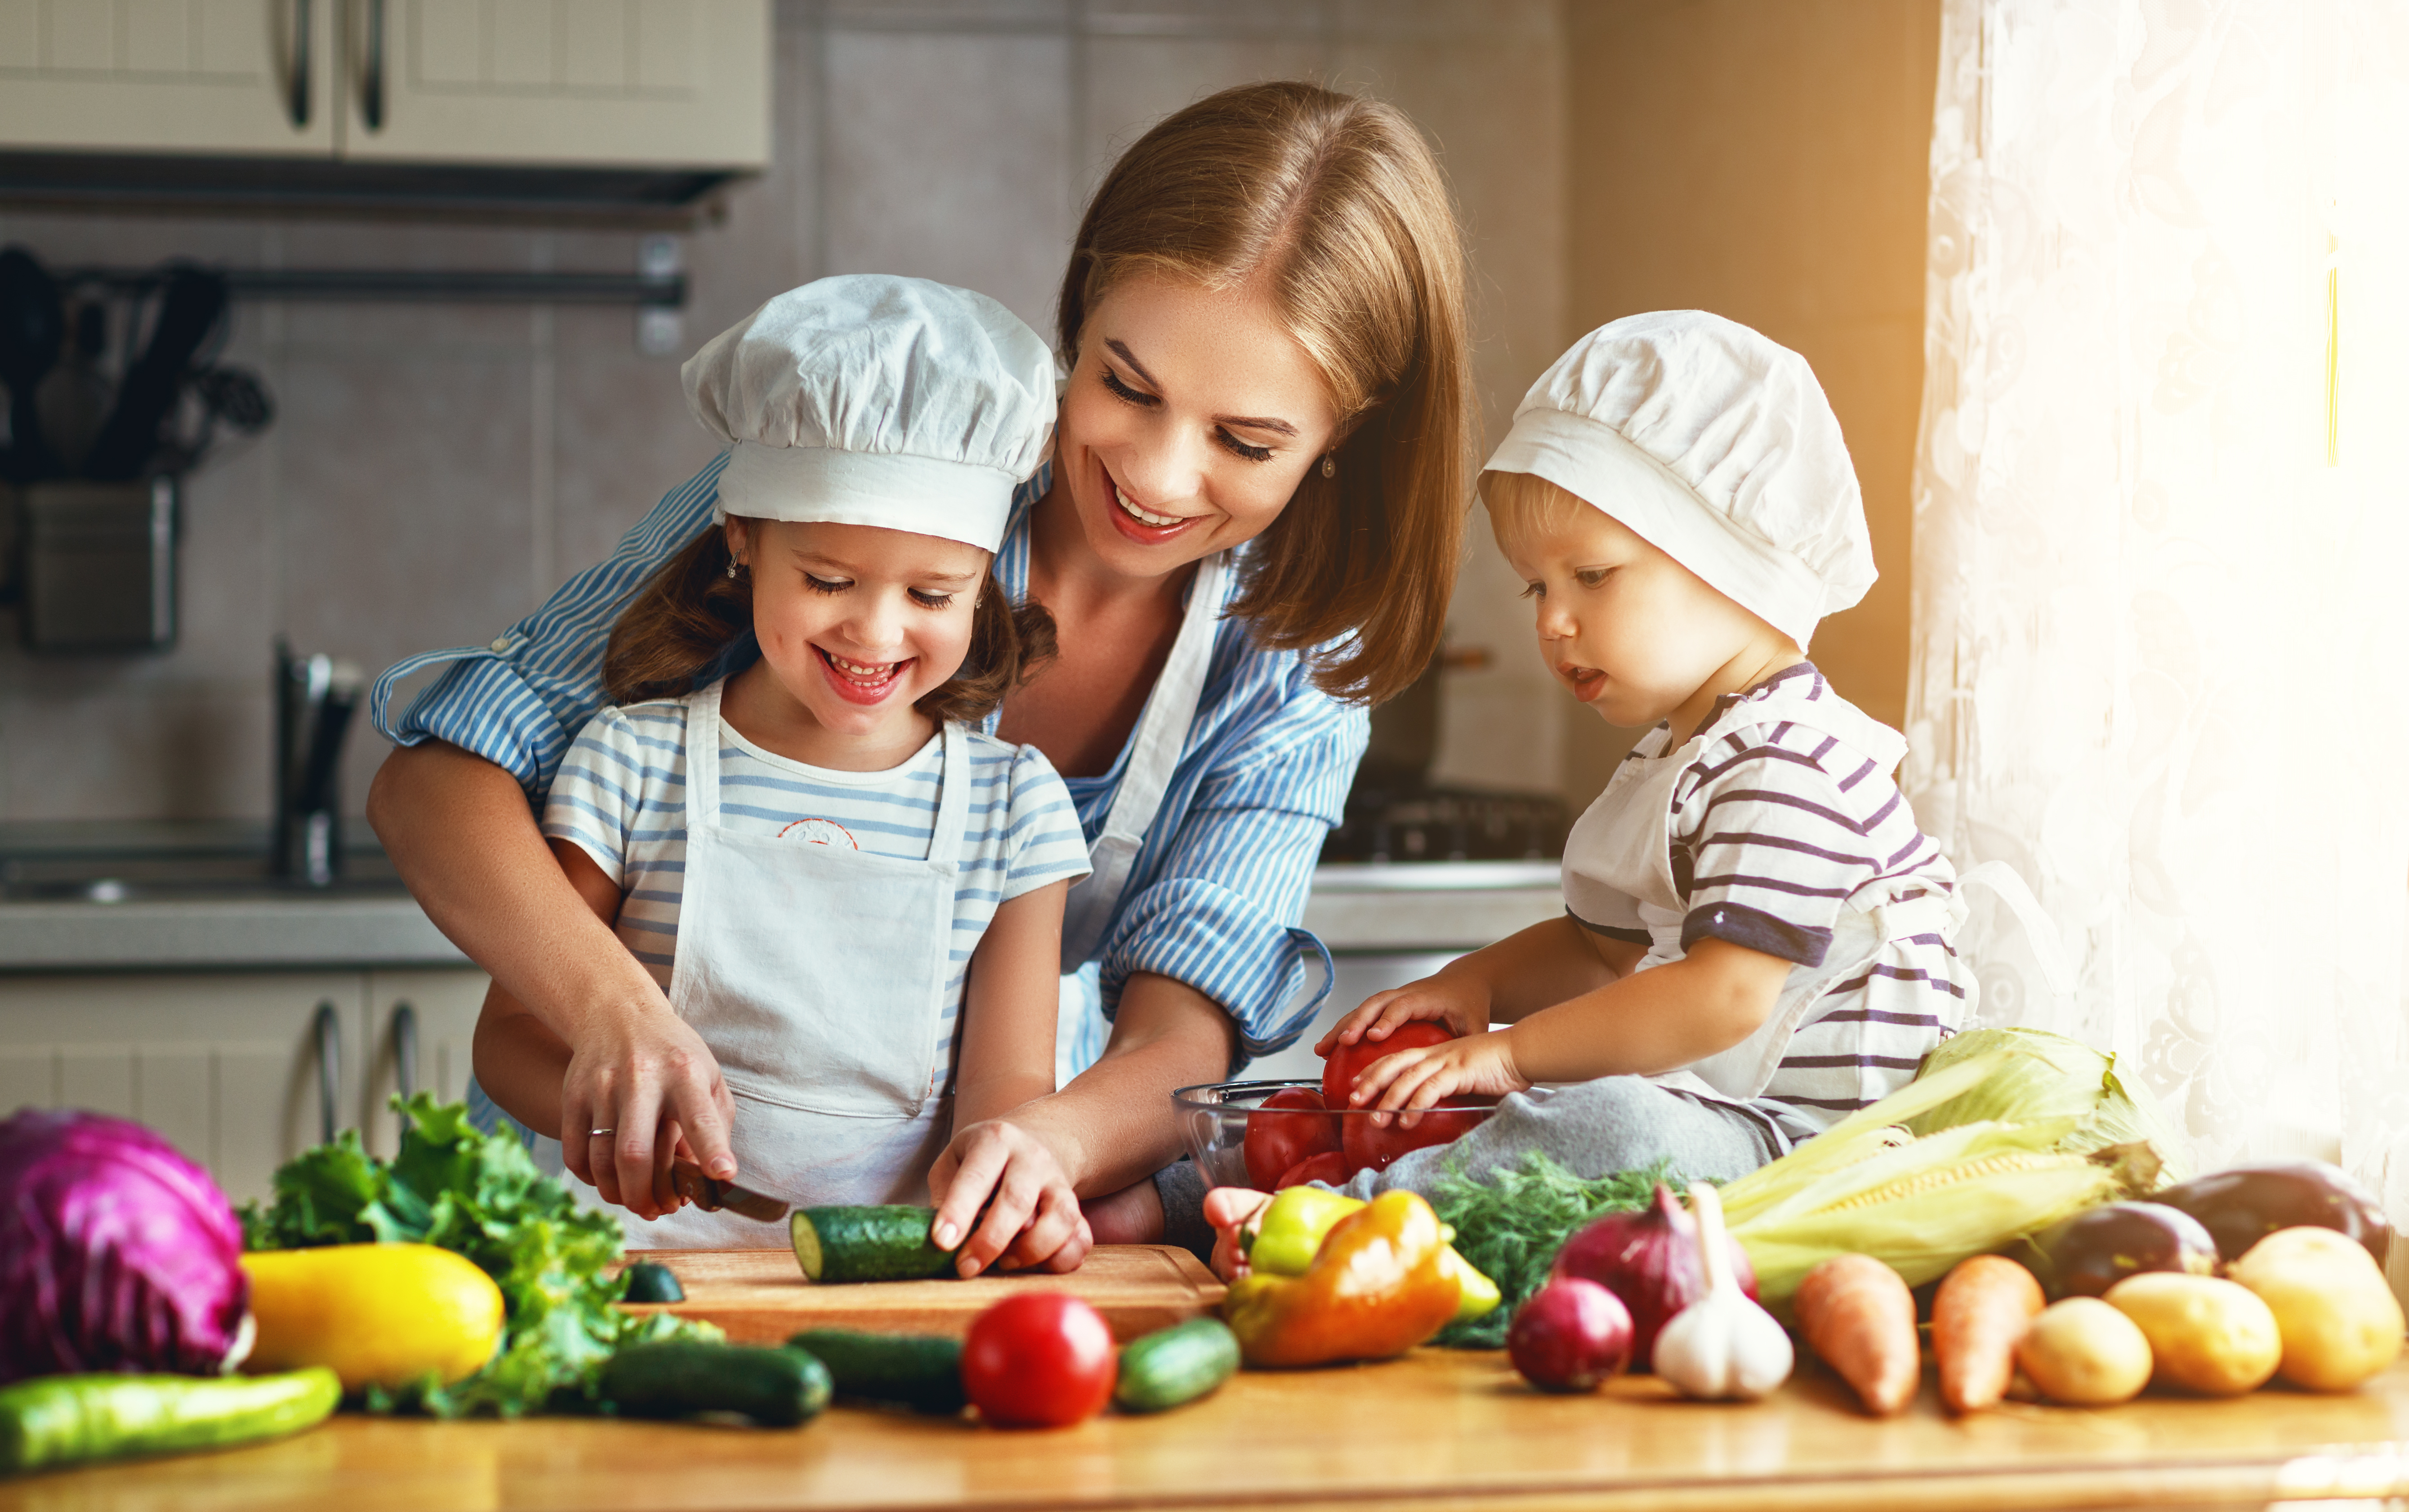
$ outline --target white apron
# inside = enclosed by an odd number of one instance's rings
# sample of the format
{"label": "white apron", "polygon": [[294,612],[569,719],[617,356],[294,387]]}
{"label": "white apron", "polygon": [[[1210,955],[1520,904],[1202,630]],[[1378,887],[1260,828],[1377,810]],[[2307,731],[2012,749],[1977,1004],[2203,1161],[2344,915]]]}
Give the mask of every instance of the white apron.
{"label": "white apron", "polygon": [[[1687,910],[1672,873],[1670,849],[1673,799],[1681,774],[1733,727],[1794,721],[1830,735],[1874,761],[1886,778],[1906,753],[1903,736],[1849,706],[1827,699],[1810,702],[1778,684],[1767,694],[1741,700],[1681,747],[1652,758],[1625,760],[1567,837],[1563,879],[1566,904],[1577,916],[1594,923],[1628,925],[1635,902],[1637,925],[1648,931],[1652,943],[1639,969],[1652,969],[1682,958],[1681,939]],[[1963,901],[1930,891],[1930,883],[1902,878],[1900,887],[1926,889],[1920,898],[1851,901],[1840,909],[1825,959],[1818,967],[1794,966],[1774,1007],[1755,1033],[1717,1055],[1651,1080],[1717,1100],[1744,1102],[1764,1093],[1810,1009],[1837,985],[1872,965],[1887,940],[1928,931],[1951,938],[1966,915]]]}
{"label": "white apron", "polygon": [[[957,877],[970,787],[967,742],[959,725],[945,727],[939,806],[928,859],[910,860],[735,831],[720,824],[720,684],[686,698],[686,853],[670,1001],[713,1050],[736,1103],[732,1145],[743,1186],[801,1205],[926,1202],[926,1174],[950,1135],[950,1102],[935,1095],[942,1070],[935,1063],[950,963]],[[658,1221],[626,1220],[629,1247],[785,1246],[784,1227],[688,1208]]]}

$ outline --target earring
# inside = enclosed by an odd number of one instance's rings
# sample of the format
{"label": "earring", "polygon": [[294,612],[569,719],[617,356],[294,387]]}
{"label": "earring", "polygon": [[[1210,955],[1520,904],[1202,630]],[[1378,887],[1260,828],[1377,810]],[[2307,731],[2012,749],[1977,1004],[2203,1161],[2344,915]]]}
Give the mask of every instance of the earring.
{"label": "earring", "polygon": [[739,576],[740,565],[737,561],[731,559],[726,567],[726,577],[730,580],[734,580]]}
{"label": "earring", "polygon": [[1320,463],[1320,474],[1326,479],[1335,477],[1336,469],[1334,457],[1326,453]]}

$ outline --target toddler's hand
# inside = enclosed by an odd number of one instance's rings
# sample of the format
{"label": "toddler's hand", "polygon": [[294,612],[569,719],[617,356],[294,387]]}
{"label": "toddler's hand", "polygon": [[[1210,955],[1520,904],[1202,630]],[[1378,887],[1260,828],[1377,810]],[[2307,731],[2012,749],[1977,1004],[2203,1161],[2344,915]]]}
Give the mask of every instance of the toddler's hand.
{"label": "toddler's hand", "polygon": [[1416,1020],[1442,1022],[1456,1037],[1478,1033],[1488,1028],[1488,1004],[1485,992],[1478,985],[1442,973],[1372,995],[1331,1029],[1315,1045],[1315,1053],[1326,1059],[1338,1046],[1354,1044],[1367,1038],[1376,1043],[1385,1040],[1398,1027]]}
{"label": "toddler's hand", "polygon": [[1234,1280],[1247,1270],[1240,1238],[1247,1230],[1259,1229],[1262,1213],[1271,1202],[1271,1194],[1242,1188],[1217,1187],[1206,1193],[1203,1214],[1217,1232],[1212,1260],[1213,1270],[1224,1280]]}
{"label": "toddler's hand", "polygon": [[[1457,1095],[1501,1096],[1528,1089],[1533,1084],[1516,1069],[1506,1031],[1490,1031],[1460,1037],[1438,1045],[1399,1051],[1375,1061],[1359,1074],[1349,1102],[1354,1106],[1403,1111],[1407,1127],[1418,1120],[1412,1115]],[[1387,1116],[1375,1114],[1374,1123],[1386,1124]]]}

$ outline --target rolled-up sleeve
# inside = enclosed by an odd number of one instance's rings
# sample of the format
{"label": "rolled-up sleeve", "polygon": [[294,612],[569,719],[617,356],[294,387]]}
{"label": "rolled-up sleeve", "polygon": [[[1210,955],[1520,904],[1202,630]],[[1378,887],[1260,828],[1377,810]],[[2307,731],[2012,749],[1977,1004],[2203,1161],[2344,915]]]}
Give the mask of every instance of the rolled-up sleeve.
{"label": "rolled-up sleeve", "polygon": [[[1209,762],[1173,833],[1162,839],[1160,866],[1139,862],[1143,884],[1123,900],[1102,952],[1102,989],[1107,1015],[1116,1010],[1120,987],[1133,972],[1158,972],[1188,985],[1222,1006],[1238,1027],[1246,1058],[1271,1053],[1291,1043],[1310,1022],[1330,987],[1331,958],[1319,940],[1299,926],[1322,843],[1338,820],[1370,732],[1365,710],[1334,701],[1311,685],[1301,659],[1282,655],[1277,685],[1262,690],[1252,722],[1215,743]],[[1297,1002],[1309,971],[1320,968],[1320,989]]]}
{"label": "rolled-up sleeve", "polygon": [[[512,772],[536,803],[541,801],[575,734],[604,704],[602,661],[611,627],[627,600],[653,571],[709,525],[725,454],[667,495],[619,542],[610,558],[572,577],[536,612],[485,645],[426,653],[400,662],[381,675],[371,694],[370,713],[379,730],[399,746],[438,739],[460,746]],[[446,671],[396,717],[389,705],[400,680],[431,666],[449,662]]]}

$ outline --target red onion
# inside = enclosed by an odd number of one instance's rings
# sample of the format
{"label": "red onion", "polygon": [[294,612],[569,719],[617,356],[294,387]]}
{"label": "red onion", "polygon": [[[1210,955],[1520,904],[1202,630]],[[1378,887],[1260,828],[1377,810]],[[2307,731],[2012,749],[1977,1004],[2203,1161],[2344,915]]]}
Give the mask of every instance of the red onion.
{"label": "red onion", "polygon": [[[1649,1209],[1606,1216],[1574,1233],[1559,1251],[1551,1274],[1591,1280],[1609,1289],[1627,1307],[1633,1321],[1632,1369],[1639,1374],[1651,1370],[1655,1337],[1666,1323],[1706,1291],[1695,1222],[1668,1187],[1658,1183]],[[1736,1240],[1727,1240],[1734,1280],[1752,1301],[1757,1299],[1756,1278],[1745,1252]]]}
{"label": "red onion", "polygon": [[1632,1358],[1633,1336],[1631,1314],[1607,1288],[1579,1277],[1559,1276],[1545,1284],[1516,1311],[1507,1340],[1510,1359],[1521,1375],[1544,1390],[1569,1392],[1588,1391],[1624,1369]]}

